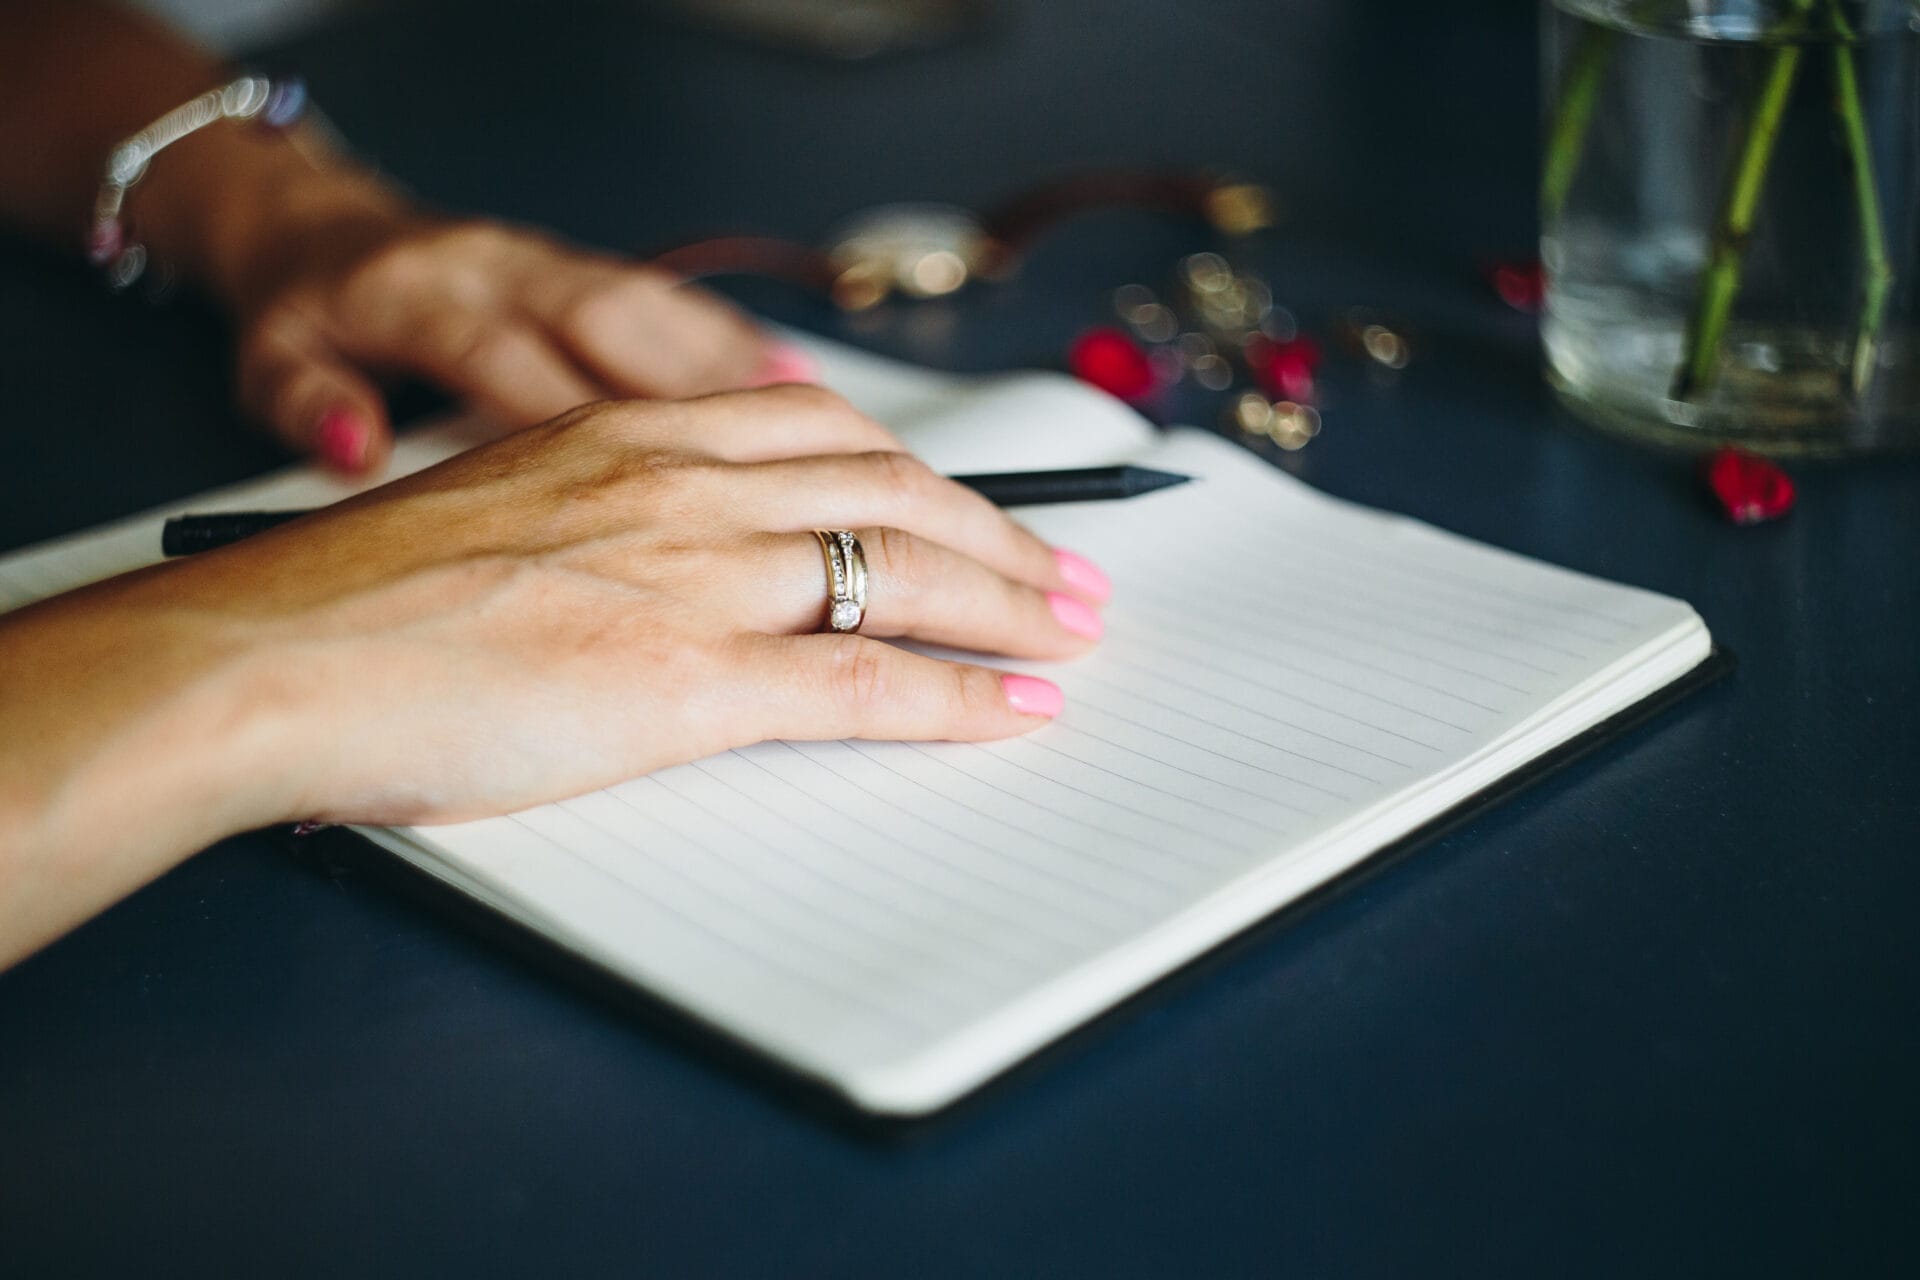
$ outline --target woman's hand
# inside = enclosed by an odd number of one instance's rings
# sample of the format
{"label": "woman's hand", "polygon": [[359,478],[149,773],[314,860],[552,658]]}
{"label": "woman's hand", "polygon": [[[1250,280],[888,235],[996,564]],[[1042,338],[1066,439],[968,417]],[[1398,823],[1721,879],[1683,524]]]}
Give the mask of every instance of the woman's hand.
{"label": "woman's hand", "polygon": [[[456,220],[427,212],[304,125],[284,134],[228,122],[209,127],[166,149],[128,196],[127,213],[150,253],[228,307],[237,325],[239,393],[243,408],[294,447],[352,473],[377,470],[390,447],[389,424],[376,379],[389,374],[417,375],[488,409],[507,426],[526,426],[588,401],[629,396],[684,396],[811,377],[807,357],[768,339],[721,300],[652,269],[498,223]],[[80,251],[107,156],[119,140],[228,77],[215,61],[151,19],[102,0],[30,0],[7,6],[0,37],[0,228],[17,224]]]}
{"label": "woman's hand", "polygon": [[242,408],[292,446],[349,473],[378,469],[390,448],[390,429],[376,376],[393,372],[419,376],[483,408],[506,425],[524,427],[586,402],[624,397],[681,397],[812,377],[812,363],[801,351],[768,341],[755,326],[720,299],[654,269],[503,224],[432,217],[370,192],[358,216],[306,219],[284,199],[232,243],[271,242],[225,274],[238,328],[238,394]]}
{"label": "woman's hand", "polygon": [[[679,404],[596,404],[198,563],[164,588],[170,603],[201,599],[250,633],[277,673],[298,673],[289,777],[298,781],[262,816],[387,823],[453,821],[519,808],[769,737],[987,739],[1020,733],[1059,708],[1033,683],[1009,690],[998,670],[918,655],[869,637],[897,637],[1024,658],[1067,659],[1089,648],[1100,630],[1093,600],[1077,595],[1054,551],[973,492],[941,478],[830,392],[790,387]],[[828,583],[815,528],[854,528],[870,565],[869,605],[861,636],[822,634]]]}
{"label": "woman's hand", "polygon": [[[875,637],[898,637],[1031,659],[1069,659],[1097,640],[1106,583],[1087,562],[1049,547],[977,495],[932,473],[879,427],[821,389],[790,386],[691,401],[593,405],[228,548],[123,577],[0,619],[0,740],[33,745],[0,763],[0,828],[16,837],[0,851],[0,965],[223,834],[281,819],[434,823],[505,812],[765,738],[995,739],[1029,730],[1061,710],[1059,690],[1045,681],[898,649]],[[856,529],[870,565],[869,602],[861,635],[823,634],[828,578],[814,528]]]}

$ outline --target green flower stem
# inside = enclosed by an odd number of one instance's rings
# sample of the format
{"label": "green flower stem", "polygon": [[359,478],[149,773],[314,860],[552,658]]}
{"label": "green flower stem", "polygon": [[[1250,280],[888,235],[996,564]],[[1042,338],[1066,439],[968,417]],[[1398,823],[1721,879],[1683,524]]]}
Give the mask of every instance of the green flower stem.
{"label": "green flower stem", "polygon": [[1551,226],[1561,212],[1581,160],[1599,90],[1610,55],[1614,33],[1611,28],[1588,23],[1582,27],[1570,53],[1548,132],[1541,187],[1541,211],[1543,225]]}
{"label": "green flower stem", "polygon": [[1879,334],[1894,276],[1890,263],[1854,57],[1853,34],[1836,0],[1829,0],[1836,39],[1832,49],[1835,89],[1834,104],[1851,165],[1856,205],[1859,213],[1863,270],[1863,297],[1850,360],[1850,390],[1856,397],[1865,392],[1875,367]]}
{"label": "green flower stem", "polygon": [[[1713,228],[1708,261],[1702,273],[1696,305],[1688,326],[1683,357],[1671,394],[1674,400],[1688,400],[1712,383],[1721,344],[1739,287],[1743,253],[1802,56],[1802,46],[1790,38],[1774,49],[1752,111],[1744,140]],[[1805,11],[1811,0],[1794,5],[1797,11]]]}

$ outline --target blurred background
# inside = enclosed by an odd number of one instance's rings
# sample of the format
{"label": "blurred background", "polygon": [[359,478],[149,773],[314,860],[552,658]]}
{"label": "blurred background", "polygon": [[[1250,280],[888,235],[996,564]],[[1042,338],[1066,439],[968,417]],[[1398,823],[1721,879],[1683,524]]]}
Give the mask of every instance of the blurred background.
{"label": "blurred background", "polygon": [[[1231,245],[1195,214],[1107,205],[1049,221],[1031,239],[1012,278],[945,297],[845,311],[816,289],[747,272],[708,279],[758,314],[912,361],[955,370],[1068,367],[1077,337],[1118,323],[1114,291],[1140,285],[1167,295],[1187,254],[1225,248],[1328,354],[1313,391],[1327,430],[1299,453],[1265,452],[1346,496],[1421,513],[1440,511],[1450,476],[1472,467],[1477,486],[1538,486],[1543,457],[1499,446],[1469,465],[1438,425],[1457,413],[1537,424],[1553,411],[1540,375],[1534,316],[1503,303],[1488,278],[1494,263],[1529,263],[1535,254],[1539,92],[1536,6],[1529,0],[1466,0],[1443,6],[1391,0],[1361,6],[1293,0],[497,0],[142,0],[237,61],[304,73],[322,110],[363,158],[435,205],[546,227],[577,241],[644,256],[708,237],[761,236],[818,249],[834,244],[862,212],[908,201],[989,213],[1062,177],[1097,171],[1232,175],[1272,194],[1272,229]],[[225,397],[221,322],[177,308],[142,319],[66,279],[78,267],[49,261],[23,288],[19,343],[56,351],[106,322],[130,327],[128,386],[178,388],[180,418],[200,423]],[[1244,377],[1222,391],[1183,377],[1147,416],[1229,429]],[[279,460],[272,448],[235,420],[191,464],[245,476]],[[1344,318],[1362,311],[1387,319],[1412,352],[1403,376],[1356,353]],[[107,517],[143,494],[100,493],[98,513],[63,507],[12,513],[17,541]],[[117,420],[124,392],[103,383],[80,388],[89,420]],[[187,460],[155,456],[154,483]]]}
{"label": "blurred background", "polygon": [[[1409,248],[1463,238],[1525,247],[1532,233],[1531,155],[1537,141],[1533,5],[1526,0],[1472,0],[1446,5],[1312,3],[1307,0],[559,0],[538,4],[429,0],[141,0],[233,56],[261,49],[296,61],[358,38],[392,52],[392,80],[319,86],[322,105],[345,124],[379,111],[407,111],[408,127],[347,134],[356,140],[481,125],[497,131],[502,161],[519,163],[522,138],[555,158],[568,145],[561,126],[570,112],[619,110],[638,127],[635,150],[602,163],[646,169],[696,232],[752,211],[739,188],[759,183],[785,193],[790,230],[833,219],[866,199],[949,199],[969,204],[1073,167],[1187,161],[1197,156],[1279,187],[1292,231],[1383,232]],[[453,60],[477,93],[474,101],[415,102],[404,93],[408,59]],[[687,82],[685,42],[717,31],[736,40],[739,54],[722,72],[742,78],[736,109],[703,82],[717,68],[702,43],[701,85]],[[617,240],[633,226],[609,208],[581,215],[598,238]],[[730,173],[696,174],[687,161],[724,144]],[[1424,92],[1450,70],[1477,83],[1463,98]],[[527,62],[502,64],[501,30],[520,32]],[[790,168],[828,166],[815,183],[785,183]],[[862,172],[885,170],[885,191],[861,182]],[[665,181],[699,178],[697,189],[666,192]],[[805,63],[836,63],[828,81]]]}

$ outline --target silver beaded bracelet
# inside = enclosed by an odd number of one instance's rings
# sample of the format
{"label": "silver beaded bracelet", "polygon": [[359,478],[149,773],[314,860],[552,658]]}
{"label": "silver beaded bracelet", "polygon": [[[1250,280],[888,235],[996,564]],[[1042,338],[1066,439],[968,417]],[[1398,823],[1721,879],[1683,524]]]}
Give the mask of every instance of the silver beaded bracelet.
{"label": "silver beaded bracelet", "polygon": [[284,130],[299,120],[308,104],[305,84],[296,77],[273,79],[258,75],[242,75],[169,111],[116,146],[110,154],[95,205],[87,243],[87,255],[115,290],[125,289],[139,279],[149,263],[147,249],[134,237],[129,223],[122,215],[127,192],[143,179],[152,159],[167,147],[208,126],[224,120],[255,122],[271,130]]}

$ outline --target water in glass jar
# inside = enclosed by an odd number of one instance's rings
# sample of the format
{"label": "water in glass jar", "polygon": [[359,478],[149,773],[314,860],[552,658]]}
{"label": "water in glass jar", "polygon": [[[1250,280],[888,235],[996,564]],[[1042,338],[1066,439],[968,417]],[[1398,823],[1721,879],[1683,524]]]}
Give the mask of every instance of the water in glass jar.
{"label": "water in glass jar", "polygon": [[1916,179],[1920,179],[1920,45],[1910,5],[1836,0],[1556,0],[1546,6],[1547,113],[1542,206],[1542,257],[1549,283],[1542,329],[1551,379],[1582,416],[1669,440],[1727,439],[1775,452],[1834,452],[1910,447],[1920,442],[1920,378],[1914,332]]}

